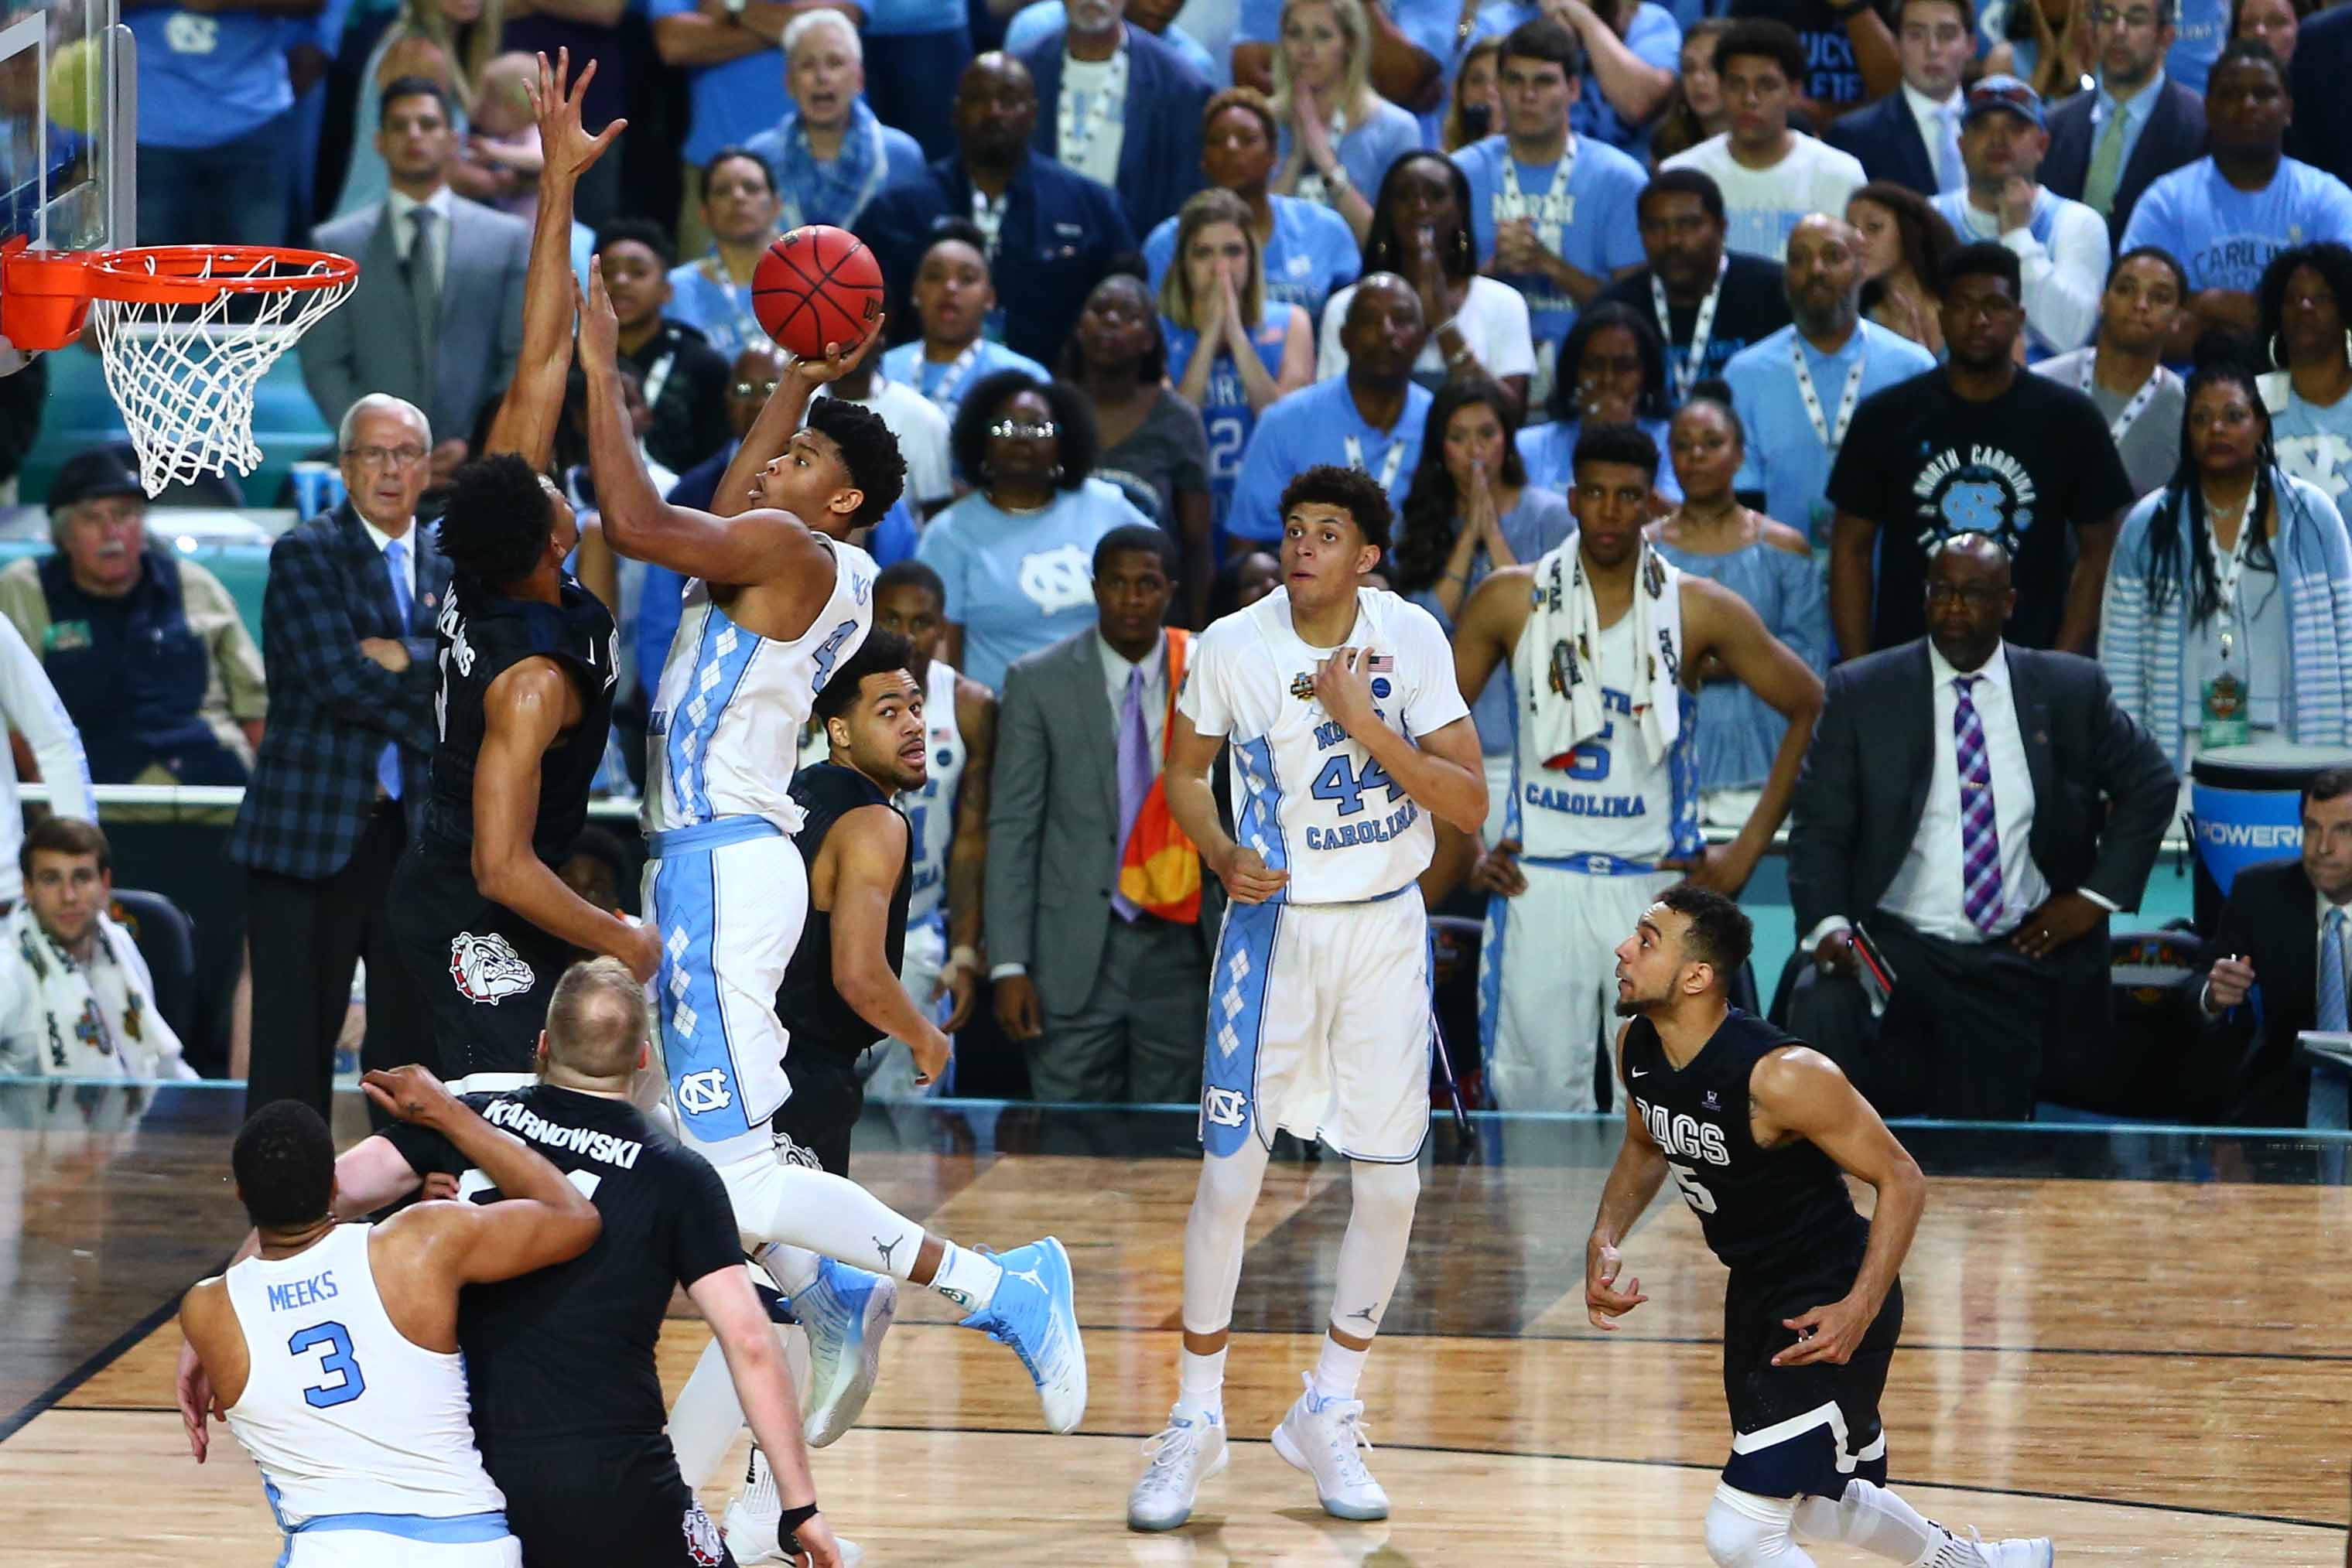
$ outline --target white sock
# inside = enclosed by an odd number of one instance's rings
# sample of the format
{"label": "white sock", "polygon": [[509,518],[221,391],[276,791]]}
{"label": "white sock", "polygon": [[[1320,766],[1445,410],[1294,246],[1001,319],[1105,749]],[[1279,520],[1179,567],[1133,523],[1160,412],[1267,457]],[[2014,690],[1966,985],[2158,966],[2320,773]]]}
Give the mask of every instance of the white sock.
{"label": "white sock", "polygon": [[1793,1522],[1797,1534],[1808,1539],[1848,1545],[1914,1568],[1928,1568],[1939,1550],[1951,1539],[1948,1532],[1924,1518],[1894,1492],[1858,1478],[1850,1481],[1843,1495],[1836,1501],[1807,1497],[1797,1503]]}
{"label": "white sock", "polygon": [[1001,1266],[992,1259],[942,1239],[942,1256],[929,1287],[972,1314],[988,1309],[1004,1273]]}
{"label": "white sock", "polygon": [[1312,1375],[1315,1393],[1323,1400],[1352,1400],[1356,1398],[1361,1375],[1370,1350],[1356,1350],[1344,1346],[1327,1333],[1322,1343],[1318,1361]]}
{"label": "white sock", "polygon": [[1222,1391],[1227,1352],[1223,1349],[1204,1355],[1180,1349],[1180,1390],[1176,1409],[1188,1416],[1204,1417],[1213,1424],[1223,1423]]}
{"label": "white sock", "polygon": [[709,1480],[743,1425],[743,1416],[719,1343],[714,1337],[708,1344],[669,1415],[668,1432],[682,1479],[697,1490]]}
{"label": "white sock", "polygon": [[814,1282],[818,1277],[820,1261],[816,1254],[805,1249],[771,1241],[756,1249],[752,1256],[787,1297],[796,1296]]}

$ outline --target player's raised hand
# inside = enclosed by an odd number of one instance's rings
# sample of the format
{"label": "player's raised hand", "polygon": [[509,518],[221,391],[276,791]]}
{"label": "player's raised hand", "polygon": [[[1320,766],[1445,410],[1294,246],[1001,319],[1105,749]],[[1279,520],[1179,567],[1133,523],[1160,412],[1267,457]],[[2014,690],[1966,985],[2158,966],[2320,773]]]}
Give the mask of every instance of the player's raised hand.
{"label": "player's raised hand", "polygon": [[1624,1272],[1622,1252],[1612,1245],[1588,1249],[1588,1267],[1585,1294],[1590,1322],[1598,1328],[1613,1333],[1619,1325],[1614,1320],[1649,1299],[1641,1292],[1638,1280]]}
{"label": "player's raised hand", "polygon": [[560,48],[553,65],[543,52],[537,55],[538,80],[526,86],[537,118],[544,163],[543,177],[575,178],[593,164],[626,125],[625,119],[614,119],[602,132],[590,136],[583,125],[582,106],[586,90],[597,72],[597,61],[588,61],[576,78],[569,78],[568,49]]}
{"label": "player's raised hand", "polygon": [[1876,1312],[1850,1296],[1783,1322],[1783,1326],[1798,1333],[1799,1343],[1780,1352],[1771,1359],[1774,1366],[1790,1366],[1818,1364],[1845,1364],[1855,1353]]}
{"label": "player's raised hand", "polygon": [[1268,869],[1258,851],[1236,844],[1223,864],[1215,868],[1230,899],[1246,904],[1265,904],[1288,883],[1288,872]]}
{"label": "player's raised hand", "polygon": [[360,1084],[370,1100],[397,1120],[425,1126],[437,1125],[460,1108],[455,1098],[432,1071],[416,1063],[388,1070],[373,1070],[363,1074]]}
{"label": "player's raised hand", "polygon": [[1373,654],[1371,649],[1345,646],[1336,650],[1318,666],[1314,678],[1315,696],[1327,714],[1352,735],[1366,725],[1379,723],[1374,708],[1370,666]]}
{"label": "player's raised hand", "polygon": [[788,374],[812,386],[821,385],[839,379],[859,365],[881,342],[887,332],[887,313],[877,319],[872,329],[861,341],[846,348],[836,342],[827,342],[824,358],[806,359],[787,352]]}
{"label": "player's raised hand", "polygon": [[583,295],[576,278],[573,283],[578,317],[578,349],[583,370],[598,373],[613,371],[617,361],[617,318],[610,301],[601,275],[602,256],[592,259],[587,289]]}
{"label": "player's raised hand", "polygon": [[175,1397],[193,1457],[199,1465],[205,1461],[209,1447],[207,1419],[214,1410],[215,1399],[211,1385],[193,1344],[183,1339],[175,1377]]}

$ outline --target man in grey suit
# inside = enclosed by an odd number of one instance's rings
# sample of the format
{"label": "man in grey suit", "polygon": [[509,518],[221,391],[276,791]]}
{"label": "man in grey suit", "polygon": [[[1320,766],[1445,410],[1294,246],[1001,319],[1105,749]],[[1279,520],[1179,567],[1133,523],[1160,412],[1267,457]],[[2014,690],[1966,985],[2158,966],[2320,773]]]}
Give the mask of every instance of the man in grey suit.
{"label": "man in grey suit", "polygon": [[520,348],[524,286],[531,234],[530,224],[456,195],[446,182],[458,145],[446,96],[439,85],[422,78],[401,78],[384,88],[377,144],[389,170],[390,192],[383,203],[322,225],[312,235],[315,247],[359,259],[362,269],[353,298],[303,337],[299,350],[304,381],[327,423],[337,424],[352,403],[369,393],[388,393],[422,408],[440,438],[432,454],[433,479],[441,484],[468,455],[467,440],[483,403],[507,385]]}
{"label": "man in grey suit", "polygon": [[[2062,1068],[2099,1051],[2108,1030],[2108,915],[2137,905],[2177,799],[2177,778],[2156,741],[2117,707],[2095,661],[2006,643],[2001,628],[2016,604],[2007,553],[1990,536],[1963,532],[1940,544],[1927,569],[1927,637],[1850,661],[1832,672],[1790,819],[1789,882],[1801,946],[1814,953],[1820,974],[1793,997],[1789,1027],[1840,1061],[1884,1113],[2020,1121],[2032,1118],[2047,1045]],[[1892,998],[1874,1029],[1855,986],[1858,926],[1895,974]]]}
{"label": "man in grey suit", "polygon": [[1098,624],[1013,663],[1002,695],[983,903],[997,1017],[1009,1037],[1024,1044],[1035,1100],[1193,1104],[1200,1095],[1210,956],[1223,895],[1204,876],[1196,915],[1161,903],[1159,913],[1126,896],[1119,875],[1128,839],[1164,765],[1167,724],[1187,646],[1186,633],[1163,627],[1176,574],[1172,540],[1157,528],[1128,525],[1105,535],[1092,559]]}

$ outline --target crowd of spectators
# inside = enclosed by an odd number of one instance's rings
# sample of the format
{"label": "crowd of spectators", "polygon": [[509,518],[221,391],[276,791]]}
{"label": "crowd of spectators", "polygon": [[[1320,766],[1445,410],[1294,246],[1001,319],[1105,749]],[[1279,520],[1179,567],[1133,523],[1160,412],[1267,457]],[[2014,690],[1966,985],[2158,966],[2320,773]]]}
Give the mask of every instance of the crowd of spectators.
{"label": "crowd of spectators", "polygon": [[[2097,0],[2074,7],[1963,0],[215,0],[139,8],[141,241],[310,242],[361,258],[359,294],[301,342],[301,374],[336,442],[349,501],[285,536],[272,559],[262,660],[219,582],[147,535],[138,487],[117,453],[77,456],[48,492],[55,551],[0,572],[0,612],[54,695],[5,699],[44,776],[67,766],[62,712],[95,780],[248,784],[231,854],[253,877],[252,937],[276,953],[254,1013],[322,1019],[343,1005],[428,747],[433,550],[411,543],[515,365],[538,146],[517,52],[562,46],[596,63],[589,129],[627,114],[626,151],[581,190],[574,265],[603,267],[646,455],[681,501],[703,504],[781,370],[750,308],[752,268],[775,233],[808,222],[855,228],[885,277],[890,345],[833,390],[887,420],[908,460],[907,497],[870,537],[877,560],[919,563],[933,655],[1000,703],[982,935],[999,1018],[1043,1095],[1187,1097],[1198,1082],[1197,1017],[1144,1000],[1202,994],[1202,921],[1116,904],[1131,752],[1156,757],[1185,631],[1276,587],[1283,486],[1321,462],[1374,476],[1399,517],[1379,579],[1453,628],[1482,580],[1571,539],[1580,445],[1632,426],[1656,452],[1646,539],[1668,563],[1727,589],[1828,692],[1791,827],[1804,1014],[1852,1052],[1898,1031],[1845,993],[1855,924],[1877,919],[1913,988],[1899,1021],[1929,1043],[1865,1077],[1899,1110],[2028,1113],[2041,1035],[2103,968],[2107,914],[2131,908],[2194,757],[2222,736],[2345,744],[2352,648],[2352,125],[2338,80],[2352,57],[2352,14],[2290,0]],[[573,415],[557,452],[583,526],[582,579],[614,603],[630,678],[608,781],[625,793],[681,584],[603,549]],[[1794,710],[1712,664],[1697,671],[1697,772],[1706,822],[1743,830],[1763,801]],[[1987,925],[1938,881],[1958,809],[1951,709],[2043,704],[2063,768],[1996,716],[1970,749],[2000,804],[2008,918]],[[1473,700],[1501,829],[1525,694],[1505,668]],[[2209,1033],[2244,998],[2242,943],[2189,1004]],[[2291,1066],[2250,1056],[2231,1104],[2285,1106]],[[1872,704],[1945,716],[1906,747],[1879,746]],[[1507,897],[1454,861],[1432,893]],[[315,1063],[254,1064],[307,1094]],[[2330,784],[2306,803],[2326,822],[2348,791]],[[2017,1050],[1953,1061],[1997,1032]]]}

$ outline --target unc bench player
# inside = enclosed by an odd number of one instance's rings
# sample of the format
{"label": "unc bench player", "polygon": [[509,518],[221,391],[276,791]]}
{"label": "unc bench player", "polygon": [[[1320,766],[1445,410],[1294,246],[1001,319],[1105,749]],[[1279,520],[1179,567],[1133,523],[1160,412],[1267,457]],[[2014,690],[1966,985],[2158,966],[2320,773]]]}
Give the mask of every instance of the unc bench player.
{"label": "unc bench player", "polygon": [[[602,1231],[597,1210],[550,1162],[459,1106],[445,1133],[508,1197],[488,1207],[449,1202],[420,1203],[377,1227],[333,1221],[335,1149],[324,1120],[301,1102],[277,1101],[256,1112],[237,1135],[231,1157],[238,1194],[258,1232],[259,1251],[187,1291],[180,1322],[230,1428],[255,1460],[286,1543],[281,1568],[520,1568],[520,1544],[507,1529],[506,1499],[486,1472],[475,1438],[456,1321],[461,1287],[508,1280],[580,1256]],[[204,1410],[187,1422],[201,1463]],[[372,1082],[369,1096],[388,1111],[394,1102]]]}
{"label": "unc bench player", "polygon": [[[1885,1486],[1888,1457],[1878,1406],[1903,1320],[1900,1270],[1925,1203],[1925,1179],[1912,1157],[1832,1061],[1773,1026],[1727,1004],[1727,987],[1749,956],[1753,926],[1728,897],[1687,883],[1665,891],[1616,950],[1618,1059],[1626,1103],[1626,1136],[1605,1185],[1588,1246],[1586,1298],[1591,1322],[1605,1331],[1647,1299],[1624,1264],[1621,1245],[1670,1174],[1730,1275],[1724,1305],[1724,1382],[1734,1428],[1732,1453],[1704,1522],[1706,1549],[1717,1568],[1814,1568],[1800,1540],[1846,1545],[1912,1568],[2050,1568],[2055,1552],[2048,1538],[1983,1542],[1929,1522]],[[1870,1220],[1854,1210],[1844,1176],[1868,1183],[1877,1195]]]}
{"label": "unc bench player", "polygon": [[[1428,921],[1416,882],[1434,852],[1433,815],[1474,833],[1487,810],[1482,756],[1440,627],[1423,609],[1361,584],[1389,543],[1392,510],[1379,483],[1356,469],[1321,465],[1293,478],[1281,498],[1283,588],[1203,632],[1178,706],[1166,774],[1169,807],[1232,896],[1213,964],[1201,1128],[1206,1156],[1186,1228],[1180,1396],[1129,1501],[1131,1529],[1173,1530],[1188,1517],[1200,1484],[1227,1463],[1221,1384],[1245,1232],[1277,1127],[1328,1143],[1351,1161],[1352,1212],[1338,1260],[1337,1293],[1318,1365],[1273,1439],[1284,1460],[1311,1475],[1326,1512],[1356,1521],[1386,1518],[1388,1500],[1361,1460],[1361,1368],[1401,1270],[1419,1187],[1416,1161],[1427,1129],[1432,1031]],[[1238,840],[1221,828],[1207,776],[1221,747],[1231,746]]]}

